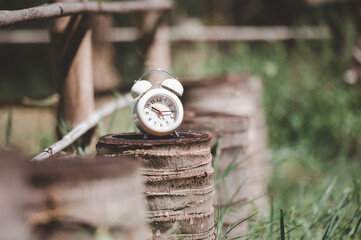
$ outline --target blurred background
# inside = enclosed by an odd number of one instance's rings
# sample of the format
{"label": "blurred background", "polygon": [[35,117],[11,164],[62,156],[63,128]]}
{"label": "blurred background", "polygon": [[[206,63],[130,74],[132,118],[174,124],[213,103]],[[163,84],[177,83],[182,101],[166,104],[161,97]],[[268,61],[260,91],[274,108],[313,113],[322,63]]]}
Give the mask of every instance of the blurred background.
{"label": "blurred background", "polygon": [[[302,236],[307,239],[321,239],[329,223],[319,216],[332,212],[336,215],[334,222],[338,222],[332,233],[335,240],[342,235],[349,237],[343,239],[357,239],[357,230],[360,223],[361,118],[361,1],[343,0],[186,0],[175,0],[173,8],[164,17],[169,27],[171,65],[169,70],[180,79],[204,78],[237,73],[258,77],[263,85],[262,100],[267,125],[269,148],[268,154],[272,168],[268,183],[268,193],[271,207],[267,216],[250,223],[250,239],[271,238],[279,223],[275,220],[281,207],[285,212],[286,229],[290,231],[290,239]],[[56,141],[56,106],[59,100],[58,88],[53,76],[48,31],[52,26],[51,20],[40,20],[3,27],[0,31],[0,148],[20,151],[25,156],[32,157]],[[112,44],[107,51],[108,60],[114,67],[105,71],[106,78],[111,80],[107,86],[95,83],[96,107],[122,93],[129,92],[134,80],[142,73],[146,66],[144,51],[134,35],[134,27],[139,25],[139,14],[117,14],[112,17],[100,17],[94,24],[94,33],[112,25],[120,34],[114,33]],[[95,136],[99,136],[108,133],[136,131],[131,114],[132,110],[130,106],[99,123]],[[48,1],[14,1],[0,1],[0,9],[15,10],[44,4]],[[9,38],[9,33],[22,30],[40,31],[18,38]],[[306,224],[309,230],[304,237],[300,230]],[[95,153],[94,144],[87,149],[89,155]]]}

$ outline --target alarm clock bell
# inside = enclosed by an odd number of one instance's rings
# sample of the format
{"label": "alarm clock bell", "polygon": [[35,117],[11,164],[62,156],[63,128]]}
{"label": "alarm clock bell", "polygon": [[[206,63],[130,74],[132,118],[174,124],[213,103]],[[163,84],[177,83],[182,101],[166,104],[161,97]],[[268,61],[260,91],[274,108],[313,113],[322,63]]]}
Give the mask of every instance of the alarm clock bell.
{"label": "alarm clock bell", "polygon": [[184,90],[182,85],[178,80],[174,79],[165,79],[161,84],[162,87],[172,92],[179,97],[180,97],[184,94],[183,93]]}
{"label": "alarm clock bell", "polygon": [[152,88],[152,84],[148,81],[144,80],[140,80],[135,83],[131,89],[130,93],[133,98],[133,99],[137,98],[137,97],[142,95]]}

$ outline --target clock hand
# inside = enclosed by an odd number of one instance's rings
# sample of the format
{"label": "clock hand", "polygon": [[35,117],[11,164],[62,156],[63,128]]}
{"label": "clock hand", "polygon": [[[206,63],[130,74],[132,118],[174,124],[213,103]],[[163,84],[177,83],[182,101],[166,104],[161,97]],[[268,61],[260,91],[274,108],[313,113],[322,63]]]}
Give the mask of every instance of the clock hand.
{"label": "clock hand", "polygon": [[158,112],[162,115],[162,111],[159,109],[155,103],[154,101],[153,103],[156,108],[157,108]]}
{"label": "clock hand", "polygon": [[158,112],[159,113],[160,113],[158,109],[152,106],[151,109],[152,109]]}
{"label": "clock hand", "polygon": [[177,112],[173,110],[168,110],[166,111],[162,111],[163,113],[166,112]]}

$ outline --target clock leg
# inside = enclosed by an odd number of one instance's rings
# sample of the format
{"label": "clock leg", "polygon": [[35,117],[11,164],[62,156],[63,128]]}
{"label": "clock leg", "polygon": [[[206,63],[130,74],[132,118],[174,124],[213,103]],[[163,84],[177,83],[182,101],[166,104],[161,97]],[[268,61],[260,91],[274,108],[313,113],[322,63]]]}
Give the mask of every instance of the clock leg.
{"label": "clock leg", "polygon": [[146,133],[144,133],[143,139],[147,139],[148,138],[148,134]]}
{"label": "clock leg", "polygon": [[180,135],[176,132],[178,131],[174,131],[174,134],[176,138],[180,138]]}

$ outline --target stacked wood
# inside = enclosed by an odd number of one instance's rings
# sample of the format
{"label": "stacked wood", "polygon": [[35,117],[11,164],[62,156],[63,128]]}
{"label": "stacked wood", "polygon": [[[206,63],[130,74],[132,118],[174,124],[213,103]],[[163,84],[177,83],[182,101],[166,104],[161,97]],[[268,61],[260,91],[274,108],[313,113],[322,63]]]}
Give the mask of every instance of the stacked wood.
{"label": "stacked wood", "polygon": [[212,205],[214,196],[213,175],[213,169],[211,163],[212,158],[209,147],[210,139],[210,134],[179,132],[180,138],[177,139],[171,136],[167,136],[162,138],[153,138],[143,139],[143,134],[137,133],[112,134],[101,137],[97,145],[97,151],[99,155],[104,155],[109,157],[130,156],[136,156],[141,159],[143,166],[142,172],[145,183],[145,193],[148,203],[148,217],[153,233],[153,239],[214,239],[214,210]]}
{"label": "stacked wood", "polygon": [[[211,145],[213,149],[213,164],[218,165],[218,169],[216,183],[216,196],[214,200],[214,205],[216,209],[225,208],[232,211],[226,215],[223,224],[224,231],[240,220],[246,218],[249,213],[249,206],[245,203],[249,200],[248,191],[246,182],[247,168],[244,150],[246,150],[248,138],[248,118],[246,117],[216,112],[187,111],[180,129],[184,130],[208,132],[212,135]],[[232,230],[230,237],[234,237],[247,234],[249,226],[245,223]],[[214,162],[219,160],[219,164]]]}
{"label": "stacked wood", "polygon": [[184,82],[185,92],[183,99],[183,103],[186,110],[205,111],[213,111],[241,116],[245,116],[249,118],[248,137],[248,145],[244,152],[246,160],[247,172],[247,186],[248,192],[247,199],[254,201],[256,207],[264,213],[268,212],[269,204],[266,195],[267,176],[269,171],[269,163],[267,157],[267,130],[262,103],[262,85],[259,79],[245,75],[229,75],[204,79],[198,79],[189,80]]}

